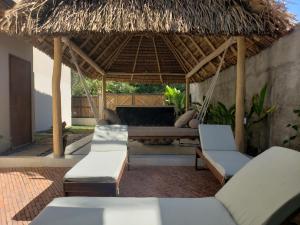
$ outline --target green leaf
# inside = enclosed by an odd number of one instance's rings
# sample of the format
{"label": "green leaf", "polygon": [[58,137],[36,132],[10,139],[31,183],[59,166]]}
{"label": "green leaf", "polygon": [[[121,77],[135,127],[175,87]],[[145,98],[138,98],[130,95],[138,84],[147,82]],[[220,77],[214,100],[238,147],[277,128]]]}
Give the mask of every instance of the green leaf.
{"label": "green leaf", "polygon": [[297,125],[293,125],[292,128],[296,131],[300,130],[299,129],[299,126]]}
{"label": "green leaf", "polygon": [[285,145],[289,143],[289,140],[284,140],[283,143]]}

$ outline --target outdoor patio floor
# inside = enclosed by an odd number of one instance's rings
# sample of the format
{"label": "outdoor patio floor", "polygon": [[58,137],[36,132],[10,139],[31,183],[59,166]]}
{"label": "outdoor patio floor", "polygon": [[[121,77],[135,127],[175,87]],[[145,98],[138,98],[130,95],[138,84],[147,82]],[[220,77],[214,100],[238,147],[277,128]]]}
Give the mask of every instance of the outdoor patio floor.
{"label": "outdoor patio floor", "polygon": [[[62,179],[64,174],[69,168],[14,168],[10,169],[0,169],[0,225],[28,224],[52,199],[63,195],[62,188]],[[199,197],[213,196],[221,187],[209,171],[195,171],[193,167],[132,167],[123,176],[120,189],[122,197]]]}

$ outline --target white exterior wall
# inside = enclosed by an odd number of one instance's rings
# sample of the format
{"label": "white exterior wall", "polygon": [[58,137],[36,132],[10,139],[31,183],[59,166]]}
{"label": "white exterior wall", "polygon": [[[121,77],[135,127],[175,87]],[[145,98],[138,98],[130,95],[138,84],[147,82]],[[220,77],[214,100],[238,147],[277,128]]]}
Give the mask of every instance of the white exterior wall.
{"label": "white exterior wall", "polygon": [[[42,52],[35,48],[33,50],[33,60],[34,82],[34,86],[35,90],[34,94],[35,110],[35,122],[34,126],[36,131],[41,131],[49,129],[52,125],[52,85],[52,70],[53,62],[51,58]],[[66,122],[68,126],[72,124],[71,107],[71,69],[63,64],[62,70],[61,83],[61,91],[62,113],[62,120]]]}
{"label": "white exterior wall", "polygon": [[0,34],[0,135],[4,137],[0,141],[0,152],[9,148],[10,146],[10,116],[9,93],[9,55],[11,54],[18,57],[28,61],[32,64],[33,52],[32,46],[23,41],[16,38],[5,36],[7,35]]}
{"label": "white exterior wall", "polygon": [[[52,61],[50,57],[38,50],[32,47],[32,45],[22,40],[4,35],[0,33],[0,136],[4,136],[0,141],[0,152],[4,151],[10,148],[10,120],[9,97],[9,55],[11,54],[31,62],[32,78],[32,125],[33,131],[39,131],[49,129],[52,125],[52,99],[51,95],[52,77]],[[71,69],[63,65],[62,70],[61,86],[62,104],[62,120],[66,121],[67,125],[71,125]]]}

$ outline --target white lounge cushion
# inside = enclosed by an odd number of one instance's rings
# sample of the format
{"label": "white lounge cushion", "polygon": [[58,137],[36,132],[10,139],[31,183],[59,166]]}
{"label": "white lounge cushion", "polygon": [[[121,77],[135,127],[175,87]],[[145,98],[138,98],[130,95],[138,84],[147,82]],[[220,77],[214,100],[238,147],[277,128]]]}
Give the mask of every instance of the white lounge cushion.
{"label": "white lounge cushion", "polygon": [[91,144],[91,151],[101,151],[99,152],[106,151],[127,151],[128,135],[128,127],[125,125],[106,125],[104,126],[96,126],[94,132],[94,133]]}
{"label": "white lounge cushion", "polygon": [[232,218],[220,202],[213,198],[189,199],[178,199],[174,198],[170,199],[146,198],[99,198],[77,197],[70,197],[66,198],[59,198],[52,201],[39,215],[30,225],[120,225],[236,225]]}
{"label": "white lounge cushion", "polygon": [[109,151],[105,152],[91,152],[66,173],[64,177],[65,181],[79,182],[83,182],[114,183],[117,181],[119,176],[122,171],[123,166],[127,159],[127,151]]}
{"label": "white lounge cushion", "polygon": [[232,130],[231,131],[231,126],[227,125],[214,125],[200,124],[199,127],[199,132],[201,143],[201,145],[202,149],[207,151],[214,150],[221,151],[223,150],[228,151],[230,150],[237,151],[237,150]]}
{"label": "white lounge cushion", "polygon": [[243,166],[250,161],[249,157],[237,151],[216,151],[210,150],[212,151],[203,151],[203,154],[206,158],[219,172],[226,179],[228,179],[237,173]]}
{"label": "white lounge cushion", "polygon": [[216,194],[216,198],[223,203],[239,225],[274,225],[279,224],[296,210],[300,208],[300,153],[292,150],[278,147],[273,147],[252,160],[242,169]]}

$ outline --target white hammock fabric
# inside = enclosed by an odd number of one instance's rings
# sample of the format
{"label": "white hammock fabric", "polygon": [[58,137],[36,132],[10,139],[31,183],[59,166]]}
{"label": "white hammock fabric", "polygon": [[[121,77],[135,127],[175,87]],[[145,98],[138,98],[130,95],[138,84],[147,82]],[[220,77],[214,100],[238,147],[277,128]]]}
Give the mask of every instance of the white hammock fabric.
{"label": "white hammock fabric", "polygon": [[99,111],[94,102],[88,90],[86,82],[84,78],[81,70],[77,62],[76,58],[72,49],[69,45],[68,47],[69,47],[72,60],[72,61],[75,66],[77,70],[80,81],[83,87],[88,100],[90,106],[97,124],[101,123],[100,122],[99,117]]}
{"label": "white hammock fabric", "polygon": [[231,46],[233,39],[231,38],[226,48],[225,49],[221,60],[216,73],[214,77],[213,77],[210,85],[209,88],[206,93],[205,98],[202,105],[201,109],[197,117],[197,118],[200,122],[202,125],[206,116],[207,112],[209,106],[215,89],[217,83],[218,77],[219,79],[221,69],[225,59],[226,54],[228,50],[229,46]]}

